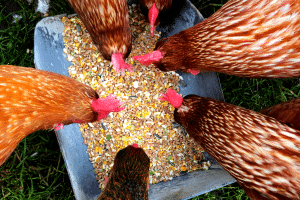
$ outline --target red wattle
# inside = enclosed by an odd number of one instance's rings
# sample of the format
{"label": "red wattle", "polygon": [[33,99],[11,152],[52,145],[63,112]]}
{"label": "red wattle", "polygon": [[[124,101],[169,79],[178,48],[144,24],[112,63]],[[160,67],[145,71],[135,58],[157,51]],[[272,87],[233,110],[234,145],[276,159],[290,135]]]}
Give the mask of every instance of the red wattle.
{"label": "red wattle", "polygon": [[105,178],[105,183],[104,184],[106,185],[109,178],[107,175]]}
{"label": "red wattle", "polygon": [[191,74],[196,75],[201,71],[199,71],[191,69],[188,70]]}
{"label": "red wattle", "polygon": [[182,104],[183,98],[173,90],[171,89],[167,89],[166,95],[162,93],[161,92],[162,98],[160,98],[157,100],[163,101],[167,101],[176,108],[180,108]]}
{"label": "red wattle", "polygon": [[151,34],[153,37],[155,28],[154,25],[155,27],[155,22],[158,16],[159,12],[155,5],[155,4],[154,2],[148,14],[151,27],[150,32],[151,30]]}
{"label": "red wattle", "polygon": [[138,148],[139,147],[138,144],[134,144],[132,145],[134,148]]}
{"label": "red wattle", "polygon": [[155,51],[154,51],[150,53],[140,56],[133,56],[133,60],[134,59],[138,61],[142,64],[147,66],[154,62],[154,61],[158,61],[162,59],[163,57],[163,55],[161,51],[157,50]]}
{"label": "red wattle", "polygon": [[98,120],[106,118],[109,113],[112,112],[118,112],[126,108],[124,107],[119,107],[124,103],[122,102],[121,102],[117,99],[116,99],[114,95],[110,94],[109,96],[105,98],[101,98],[92,100],[92,107],[95,112],[98,112]]}
{"label": "red wattle", "polygon": [[121,53],[114,53],[116,54],[112,54],[111,60],[114,68],[117,72],[121,69],[122,75],[126,74],[125,73],[125,69],[129,70],[127,71],[132,71],[131,66],[124,61],[123,56]]}
{"label": "red wattle", "polygon": [[58,123],[54,125],[54,130],[56,131],[62,129],[63,129],[63,124],[62,123]]}

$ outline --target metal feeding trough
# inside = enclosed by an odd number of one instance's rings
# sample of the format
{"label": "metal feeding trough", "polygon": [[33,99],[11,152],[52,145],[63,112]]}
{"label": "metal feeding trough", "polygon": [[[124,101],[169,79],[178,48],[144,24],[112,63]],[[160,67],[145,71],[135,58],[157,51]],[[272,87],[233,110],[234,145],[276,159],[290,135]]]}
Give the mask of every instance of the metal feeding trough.
{"label": "metal feeding trough", "polygon": [[[64,127],[64,129],[57,132],[57,137],[60,147],[69,175],[75,196],[79,200],[96,199],[100,193],[99,185],[96,180],[93,167],[86,152],[87,146],[83,144],[83,139],[77,124],[73,124]],[[216,189],[236,181],[208,155],[206,153],[206,157],[211,160],[213,164],[210,170],[204,171],[203,170],[190,173],[184,176],[174,178],[173,180],[166,182],[162,182],[154,185],[150,185],[149,192],[149,198],[158,200],[169,199],[188,199],[193,197]],[[34,59],[36,68],[54,72],[68,76],[68,68],[72,63],[66,60],[66,56],[63,52],[64,45],[62,34],[64,30],[64,26],[60,19],[65,15],[45,18],[36,25],[34,39]],[[175,34],[192,26],[198,23],[204,19],[197,9],[187,0],[183,1],[174,1],[172,11],[165,20],[162,20],[160,25],[155,29],[162,32],[162,37],[166,37]],[[180,93],[184,95],[195,94],[205,97],[209,97],[220,100],[224,100],[222,91],[219,80],[216,73],[210,72],[201,73],[196,76],[189,74],[178,72],[183,78],[184,83],[181,83],[180,89]],[[133,3],[130,0],[129,4]]]}

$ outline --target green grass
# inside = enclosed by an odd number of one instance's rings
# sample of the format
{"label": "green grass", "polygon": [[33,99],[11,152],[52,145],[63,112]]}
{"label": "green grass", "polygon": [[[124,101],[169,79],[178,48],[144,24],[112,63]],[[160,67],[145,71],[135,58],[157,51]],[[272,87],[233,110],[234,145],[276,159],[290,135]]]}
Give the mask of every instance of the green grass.
{"label": "green grass", "polygon": [[[10,157],[0,168],[0,199],[74,199],[74,197],[69,179],[54,132],[48,131],[39,131],[24,138]],[[287,100],[299,97],[300,91],[299,79],[282,79],[278,80],[264,79],[248,79],[219,74],[225,98],[227,102],[253,110],[258,111],[265,107],[271,106]],[[34,28],[37,22],[43,18],[40,14],[34,12],[34,5],[28,5],[26,1],[10,0],[18,5],[19,9],[15,13],[21,15],[23,18],[14,24],[9,24],[9,20],[11,16],[7,14],[2,0],[0,0],[0,24],[6,24],[7,28],[0,31],[0,64],[9,64],[30,67],[34,66],[33,57]],[[242,189],[235,183],[192,199],[247,199],[247,197]],[[191,0],[206,18],[208,17],[227,1],[217,0]],[[73,10],[65,0],[51,0],[50,16],[65,13],[72,14]]]}
{"label": "green grass", "polygon": [[[69,179],[59,147],[56,138],[55,133],[51,131],[38,131],[23,139],[16,149],[6,162],[0,168],[0,199],[74,199],[74,197]],[[33,45],[34,41],[34,30],[35,26],[42,18],[39,14],[34,12],[34,5],[28,5],[26,0],[22,1],[13,0],[8,3],[0,0],[0,24],[7,27],[0,31],[0,64],[8,64],[29,67],[34,67]],[[8,7],[18,8],[15,13],[23,17],[14,24],[10,24],[11,15],[6,12]],[[57,6],[57,9],[61,8]]]}

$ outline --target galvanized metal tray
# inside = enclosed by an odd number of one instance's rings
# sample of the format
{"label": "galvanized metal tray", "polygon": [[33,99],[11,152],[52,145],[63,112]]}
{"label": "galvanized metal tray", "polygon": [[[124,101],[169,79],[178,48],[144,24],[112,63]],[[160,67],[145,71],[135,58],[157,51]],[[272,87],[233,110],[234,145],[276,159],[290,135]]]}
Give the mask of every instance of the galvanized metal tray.
{"label": "galvanized metal tray", "polygon": [[[96,180],[93,167],[86,152],[87,146],[83,144],[83,139],[77,124],[66,125],[63,130],[59,130],[56,134],[65,162],[76,199],[80,200],[95,199],[99,196],[100,192],[99,186]],[[217,163],[207,154],[206,155],[213,163],[211,170],[193,172],[183,176],[174,178],[172,181],[162,182],[154,185],[150,185],[149,192],[149,198],[158,200],[169,199],[188,199],[234,182],[236,181]],[[45,18],[36,25],[34,43],[34,59],[36,68],[54,72],[68,76],[68,68],[72,63],[66,60],[66,56],[63,52],[64,45],[62,34],[64,30],[64,26],[60,20],[64,15]],[[175,34],[192,26],[198,23],[204,19],[198,10],[191,4],[189,0],[175,1],[171,13],[167,13],[167,18],[155,29],[162,32],[162,37],[166,37]],[[185,84],[180,85],[180,93],[184,95],[195,94],[205,97],[209,97],[224,101],[223,95],[219,80],[216,73],[212,72],[201,73],[196,76],[178,72],[183,77]],[[128,1],[129,5],[133,1]]]}

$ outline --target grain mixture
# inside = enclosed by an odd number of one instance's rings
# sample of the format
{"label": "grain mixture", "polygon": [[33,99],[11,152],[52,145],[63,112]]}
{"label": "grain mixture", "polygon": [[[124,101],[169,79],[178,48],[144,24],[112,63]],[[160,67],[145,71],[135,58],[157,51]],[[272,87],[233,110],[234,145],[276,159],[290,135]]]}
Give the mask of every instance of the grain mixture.
{"label": "grain mixture", "polygon": [[106,61],[98,52],[85,28],[84,24],[76,17],[68,18],[63,16],[62,21],[65,25],[64,38],[65,47],[64,52],[67,56],[67,59],[73,63],[69,68],[69,75],[81,82],[89,85],[98,92],[100,98],[107,97],[110,93],[116,95],[119,100],[125,102],[122,106],[124,110],[118,113],[110,113],[107,119],[98,122],[79,125],[84,139],[84,143],[88,146],[88,152],[90,159],[94,166],[97,179],[100,184],[100,188],[104,188],[104,180],[113,165],[114,157],[119,150],[131,144],[136,143],[145,150],[151,161],[150,168],[150,183],[153,184],[162,181],[170,180],[174,177],[188,173],[186,172],[202,169],[208,169],[211,163],[202,161],[204,156],[202,148],[179,127],[173,120],[173,114],[174,108],[167,102],[162,102],[157,99],[161,97],[161,93],[165,93],[168,87],[179,92],[179,82],[181,78],[176,72],[162,72],[152,65],[148,66],[144,66],[133,60],[132,56],[145,54],[152,52],[159,37],[159,33],[155,33],[153,38],[150,33],[150,25],[146,22],[137,5],[132,5],[129,9],[131,31],[133,35],[132,52],[125,61],[132,66],[133,72],[126,71],[124,77],[120,72],[116,72],[113,68],[110,61]]}

